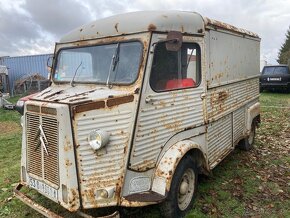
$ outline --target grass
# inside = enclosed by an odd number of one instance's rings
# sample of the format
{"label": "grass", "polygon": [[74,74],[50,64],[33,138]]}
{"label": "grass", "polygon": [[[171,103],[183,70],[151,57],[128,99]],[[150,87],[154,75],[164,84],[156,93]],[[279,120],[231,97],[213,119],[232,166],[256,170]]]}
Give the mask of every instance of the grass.
{"label": "grass", "polygon": [[[289,185],[290,177],[289,171],[290,165],[289,151],[290,139],[290,94],[263,92],[261,96],[262,123],[257,132],[255,144],[255,148],[249,152],[237,150],[234,151],[214,169],[210,177],[199,177],[199,185],[194,207],[190,212],[187,217],[196,217],[200,218],[213,217],[290,217],[290,183]],[[21,128],[19,123],[20,117],[17,112],[0,109],[0,217],[41,217],[38,213],[12,197],[12,188],[19,180],[20,157],[21,141]],[[157,206],[151,206],[142,209],[142,211],[130,217],[160,217]],[[37,194],[33,193],[32,196],[39,201],[58,210],[56,206]],[[17,98],[11,100],[15,103]]]}
{"label": "grass", "polygon": [[24,205],[18,204],[11,200],[12,194],[12,187],[19,179],[20,158],[21,140],[21,128],[19,122],[20,117],[17,112],[0,109],[0,172],[0,217],[15,217],[15,210],[21,210]]}

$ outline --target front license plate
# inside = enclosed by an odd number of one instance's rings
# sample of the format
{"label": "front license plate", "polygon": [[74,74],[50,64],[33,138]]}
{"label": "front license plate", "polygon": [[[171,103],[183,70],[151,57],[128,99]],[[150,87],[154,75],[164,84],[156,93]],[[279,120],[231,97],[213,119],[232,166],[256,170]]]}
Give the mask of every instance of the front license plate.
{"label": "front license plate", "polygon": [[29,178],[29,187],[35,189],[41,193],[47,196],[53,200],[57,201],[58,197],[58,193],[57,190],[46,184],[42,182],[32,178]]}
{"label": "front license plate", "polygon": [[268,81],[281,81],[281,78],[268,78]]}

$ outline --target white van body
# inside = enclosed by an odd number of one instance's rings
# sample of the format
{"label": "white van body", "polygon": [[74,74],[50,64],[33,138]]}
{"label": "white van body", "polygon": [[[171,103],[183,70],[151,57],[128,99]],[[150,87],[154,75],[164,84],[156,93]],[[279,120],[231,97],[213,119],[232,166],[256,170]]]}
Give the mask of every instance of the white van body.
{"label": "white van body", "polygon": [[[174,11],[151,11],[124,14],[102,19],[83,26],[74,30],[65,36],[56,44],[52,74],[52,85],[25,103],[23,130],[21,167],[21,185],[30,186],[70,211],[85,211],[89,209],[115,206],[136,207],[159,203],[166,200],[170,192],[172,181],[176,174],[176,170],[185,156],[191,157],[199,173],[208,173],[230,153],[240,141],[252,136],[254,127],[259,121],[259,77],[260,39],[256,34],[227,24],[203,17],[199,13]],[[167,45],[179,40],[167,38],[170,32],[183,34],[179,52],[165,50]],[[100,80],[97,70],[102,71],[101,64],[106,68],[105,75]],[[18,188],[15,194],[27,204],[27,200],[20,193]],[[40,213],[47,214],[41,206]],[[175,71],[178,78],[173,78]],[[165,70],[171,63],[172,67]]]}

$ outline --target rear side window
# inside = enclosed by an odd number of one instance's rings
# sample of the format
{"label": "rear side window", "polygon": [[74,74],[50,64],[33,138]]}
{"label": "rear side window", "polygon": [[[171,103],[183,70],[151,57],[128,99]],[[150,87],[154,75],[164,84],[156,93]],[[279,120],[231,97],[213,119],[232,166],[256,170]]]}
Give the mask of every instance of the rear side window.
{"label": "rear side window", "polygon": [[200,83],[201,79],[201,62],[200,47],[195,43],[184,43],[179,51],[168,51],[166,48],[165,43],[158,43],[155,48],[153,62],[150,79],[150,84],[152,89],[157,92],[164,91],[180,89],[193,87],[197,87]]}
{"label": "rear side window", "polygon": [[283,66],[274,66],[272,67],[264,67],[264,69],[262,73],[264,75],[276,75],[287,74],[289,73],[288,68],[289,67]]}

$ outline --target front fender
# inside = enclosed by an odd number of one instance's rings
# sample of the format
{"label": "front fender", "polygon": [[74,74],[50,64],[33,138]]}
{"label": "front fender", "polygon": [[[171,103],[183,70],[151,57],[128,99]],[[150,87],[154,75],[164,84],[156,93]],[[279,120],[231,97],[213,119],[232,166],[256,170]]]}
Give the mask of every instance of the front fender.
{"label": "front fender", "polygon": [[172,179],[173,176],[176,168],[178,164],[184,155],[189,151],[193,149],[198,149],[202,152],[200,145],[190,140],[185,140],[178,142],[169,148],[165,153],[158,163],[157,166],[156,170],[153,176],[152,191],[153,191],[160,194],[164,196],[169,192]]}

